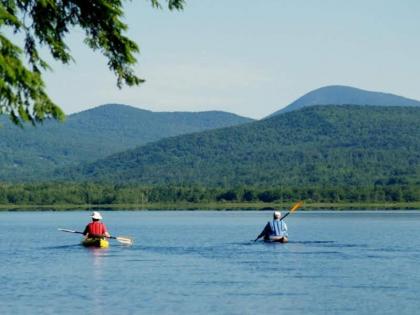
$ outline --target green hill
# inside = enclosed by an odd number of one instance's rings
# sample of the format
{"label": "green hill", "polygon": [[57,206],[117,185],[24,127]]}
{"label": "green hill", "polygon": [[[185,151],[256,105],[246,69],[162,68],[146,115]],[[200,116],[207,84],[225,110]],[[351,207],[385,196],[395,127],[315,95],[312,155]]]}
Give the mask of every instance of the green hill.
{"label": "green hill", "polygon": [[319,186],[360,186],[378,184],[420,184],[420,107],[338,106],[314,106],[276,116],[260,121],[233,127],[203,132],[166,139],[124,152],[85,166],[60,172],[60,177],[64,178],[146,184],[159,184],[223,186],[248,185],[253,186],[287,185],[292,186],[308,185]]}
{"label": "green hill", "polygon": [[224,112],[213,111],[192,113],[193,112],[153,112],[124,105],[109,104],[68,116],[66,122],[60,123],[53,121],[49,121],[38,127],[26,126],[22,129],[10,123],[4,116],[1,120],[0,137],[0,180],[32,180],[45,177],[47,173],[54,169],[96,160],[127,149],[164,138],[182,134],[235,125],[252,121],[253,120]]}

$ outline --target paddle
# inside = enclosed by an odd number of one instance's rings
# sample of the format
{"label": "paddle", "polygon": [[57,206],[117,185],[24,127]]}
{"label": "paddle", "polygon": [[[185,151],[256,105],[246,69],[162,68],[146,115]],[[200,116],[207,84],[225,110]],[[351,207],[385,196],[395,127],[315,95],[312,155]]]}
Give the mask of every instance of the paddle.
{"label": "paddle", "polygon": [[[289,212],[282,216],[279,221],[281,221],[285,218],[290,214],[294,212],[303,205],[303,201],[299,201],[295,203],[294,203],[290,209]],[[255,242],[262,236],[258,236],[260,237],[258,237],[253,241]]]}
{"label": "paddle", "polygon": [[281,221],[291,213],[292,213],[302,206],[303,205],[303,201],[299,201],[295,203],[289,211],[289,212],[285,214],[285,215],[281,217],[279,221]]}
{"label": "paddle", "polygon": [[[113,236],[108,237],[111,239],[115,239],[119,242],[125,245],[133,245],[134,241],[134,239],[130,237],[124,236],[119,236],[115,237]],[[58,228],[59,231],[67,232],[72,233],[83,234],[83,232],[66,229]]]}

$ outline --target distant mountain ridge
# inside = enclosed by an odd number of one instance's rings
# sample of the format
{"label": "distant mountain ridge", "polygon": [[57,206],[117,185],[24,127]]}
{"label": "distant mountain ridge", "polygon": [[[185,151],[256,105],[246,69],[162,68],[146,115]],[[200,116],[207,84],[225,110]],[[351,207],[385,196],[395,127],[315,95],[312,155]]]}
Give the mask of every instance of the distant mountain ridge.
{"label": "distant mountain ridge", "polygon": [[397,106],[420,107],[420,101],[388,93],[369,91],[357,88],[347,86],[335,85],[322,87],[305,94],[284,108],[277,111],[270,115],[269,117],[279,114],[284,113],[303,108],[304,107],[318,105],[350,105],[385,106]]}
{"label": "distant mountain ridge", "polygon": [[12,125],[6,117],[0,117],[0,170],[0,180],[27,180],[39,178],[53,169],[99,159],[115,153],[167,137],[171,137],[183,134],[235,125],[249,122],[253,120],[222,111],[194,112],[154,112],[120,104],[107,104],[74,114],[68,116],[65,122],[48,121],[37,127],[27,126],[23,129]]}
{"label": "distant mountain ridge", "polygon": [[93,163],[59,173],[62,178],[71,178],[75,180],[86,180],[163,185],[171,184],[178,185],[233,186],[241,185],[260,186],[280,185],[293,186],[329,185],[334,186],[370,186],[379,183],[409,183],[420,184],[420,108],[414,107],[353,106],[312,106],[248,124],[165,139],[131,150],[119,153]]}

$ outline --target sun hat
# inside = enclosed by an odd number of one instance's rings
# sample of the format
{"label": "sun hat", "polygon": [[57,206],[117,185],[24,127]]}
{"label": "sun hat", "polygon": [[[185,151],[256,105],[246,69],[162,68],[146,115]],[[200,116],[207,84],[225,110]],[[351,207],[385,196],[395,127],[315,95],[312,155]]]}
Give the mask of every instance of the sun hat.
{"label": "sun hat", "polygon": [[96,211],[94,211],[91,216],[92,218],[93,219],[102,220],[102,217],[100,213]]}

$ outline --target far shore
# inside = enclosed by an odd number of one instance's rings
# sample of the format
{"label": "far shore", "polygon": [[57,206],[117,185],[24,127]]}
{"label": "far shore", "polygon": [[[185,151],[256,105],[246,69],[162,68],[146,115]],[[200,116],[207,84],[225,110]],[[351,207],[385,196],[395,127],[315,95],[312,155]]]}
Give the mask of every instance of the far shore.
{"label": "far shore", "polygon": [[[201,210],[265,210],[282,209],[287,210],[293,203],[265,203],[257,202],[253,203],[233,202],[213,202],[211,203],[159,203],[137,204],[106,204],[94,205],[90,204],[76,205],[72,204],[36,205],[0,205],[0,211],[73,211],[90,209],[117,210],[143,211],[146,210]],[[338,211],[343,210],[420,210],[420,202],[405,202],[393,203],[389,202],[381,203],[365,203],[361,202],[345,203],[319,203],[305,202],[303,207],[298,211],[313,210],[334,210]]]}

